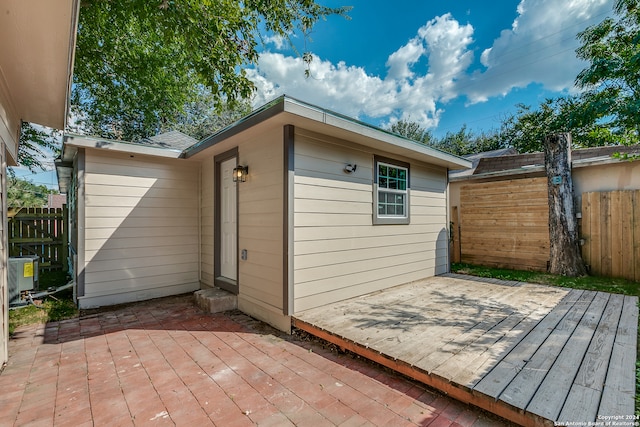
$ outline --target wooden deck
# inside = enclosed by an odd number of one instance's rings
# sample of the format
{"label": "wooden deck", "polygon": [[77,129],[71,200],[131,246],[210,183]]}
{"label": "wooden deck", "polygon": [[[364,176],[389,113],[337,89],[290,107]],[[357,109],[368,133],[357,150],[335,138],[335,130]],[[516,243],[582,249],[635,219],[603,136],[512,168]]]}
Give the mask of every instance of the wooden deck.
{"label": "wooden deck", "polygon": [[421,381],[460,400],[480,407],[523,425],[586,425],[609,416],[632,416],[634,412],[636,348],[638,317],[638,298],[613,294],[576,290],[450,274],[427,279],[373,294],[296,314],[292,323],[297,327]]}

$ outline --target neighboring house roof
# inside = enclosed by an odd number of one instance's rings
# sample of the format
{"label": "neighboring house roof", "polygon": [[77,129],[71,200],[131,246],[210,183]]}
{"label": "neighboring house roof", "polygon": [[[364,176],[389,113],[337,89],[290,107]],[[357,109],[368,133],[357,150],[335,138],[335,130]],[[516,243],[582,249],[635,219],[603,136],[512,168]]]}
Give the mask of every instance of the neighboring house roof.
{"label": "neighboring house roof", "polygon": [[146,138],[137,143],[152,146],[159,148],[165,148],[183,151],[199,142],[198,140],[179,131],[173,130],[148,138]]}
{"label": "neighboring house roof", "polygon": [[464,158],[472,162],[472,166],[470,169],[458,170],[454,170],[450,171],[449,176],[451,178],[459,178],[468,176],[473,175],[481,159],[486,158],[490,158],[517,154],[517,150],[513,148],[504,148],[501,149],[472,154],[461,156]]}
{"label": "neighboring house roof", "polygon": [[48,200],[47,207],[50,208],[54,208],[58,209],[63,207],[66,203],[67,198],[66,194],[49,194],[48,196]]}
{"label": "neighboring house roof", "polygon": [[[450,181],[456,181],[470,179],[475,179],[514,175],[539,175],[544,172],[544,152],[503,155],[493,155],[483,156],[484,152],[479,154],[480,158],[471,173],[458,174],[450,173]],[[572,168],[598,164],[614,163],[622,160],[612,156],[617,153],[624,155],[640,155],[640,145],[630,146],[608,146],[577,149],[571,151]]]}

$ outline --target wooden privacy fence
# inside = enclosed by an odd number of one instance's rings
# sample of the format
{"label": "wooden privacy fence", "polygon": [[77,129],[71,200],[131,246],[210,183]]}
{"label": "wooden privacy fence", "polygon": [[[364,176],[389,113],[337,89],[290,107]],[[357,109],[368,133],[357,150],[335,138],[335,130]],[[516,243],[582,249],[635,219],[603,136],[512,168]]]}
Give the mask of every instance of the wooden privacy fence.
{"label": "wooden privacy fence", "polygon": [[582,202],[581,237],[584,241],[582,252],[583,259],[590,268],[590,273],[594,275],[612,277],[619,277],[631,280],[640,281],[640,189],[631,191],[619,191],[583,193]]}
{"label": "wooden privacy fence", "polygon": [[[461,187],[459,207],[453,206],[451,210],[452,225],[452,261],[503,268],[523,270],[546,271],[549,258],[548,202],[546,177],[467,184]],[[580,226],[580,237],[582,241],[582,256],[592,275],[624,278],[640,282],[640,190],[616,191],[583,193]]]}
{"label": "wooden privacy fence", "polygon": [[67,256],[68,250],[66,229],[67,225],[67,208],[62,209],[46,208],[9,208],[8,229],[9,257],[37,255],[40,259],[39,266],[41,270],[67,270]]}
{"label": "wooden privacy fence", "polygon": [[452,259],[456,259],[457,244],[455,235],[458,227],[460,258],[462,262],[493,267],[526,270],[546,271],[549,258],[549,233],[547,181],[545,177],[466,184],[460,188],[459,228],[456,223],[457,209],[452,209],[454,235]]}

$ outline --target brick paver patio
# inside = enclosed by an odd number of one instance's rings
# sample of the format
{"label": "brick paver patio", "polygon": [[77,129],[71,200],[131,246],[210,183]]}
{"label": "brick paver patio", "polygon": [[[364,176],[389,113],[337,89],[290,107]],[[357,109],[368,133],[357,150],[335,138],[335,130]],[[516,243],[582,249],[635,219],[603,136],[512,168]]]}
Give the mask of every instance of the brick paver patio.
{"label": "brick paver patio", "polygon": [[7,426],[206,426],[359,426],[363,425],[408,426],[486,426],[507,424],[351,355],[338,353],[317,343],[282,334],[238,312],[214,315],[205,314],[193,305],[192,296],[180,296],[135,304],[66,321],[19,329],[10,343],[10,361],[0,375],[0,426]]}

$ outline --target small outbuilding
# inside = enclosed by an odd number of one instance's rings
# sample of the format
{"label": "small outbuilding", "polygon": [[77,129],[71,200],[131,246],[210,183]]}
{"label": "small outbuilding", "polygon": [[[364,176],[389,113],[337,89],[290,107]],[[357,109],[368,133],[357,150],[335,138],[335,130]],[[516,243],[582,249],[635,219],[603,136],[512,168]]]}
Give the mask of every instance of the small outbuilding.
{"label": "small outbuilding", "polygon": [[66,135],[58,168],[61,191],[68,193],[71,243],[78,304],[84,308],[141,300],[218,286],[237,295],[238,309],[288,332],[294,313],[447,272],[449,268],[448,170],[470,168],[471,162],[327,110],[283,96],[199,143],[174,131],[137,144],[80,136]]}

